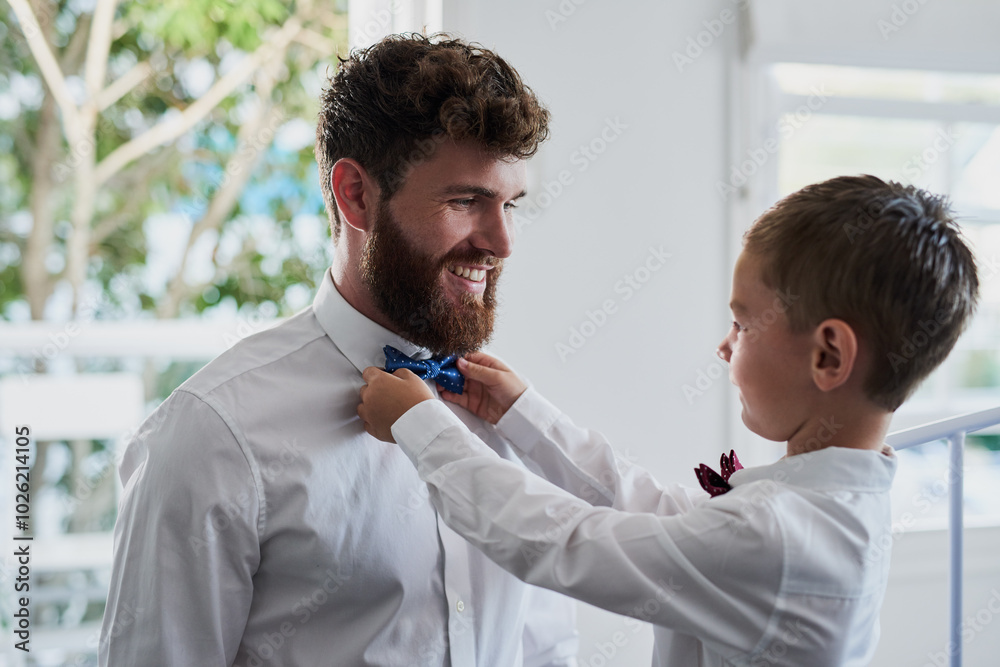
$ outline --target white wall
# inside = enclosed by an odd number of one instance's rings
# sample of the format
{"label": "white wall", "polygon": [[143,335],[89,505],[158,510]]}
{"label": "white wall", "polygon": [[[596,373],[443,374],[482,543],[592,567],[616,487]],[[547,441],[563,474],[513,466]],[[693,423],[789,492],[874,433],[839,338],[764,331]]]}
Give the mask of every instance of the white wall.
{"label": "white wall", "polygon": [[[697,370],[715,361],[715,347],[726,332],[729,288],[725,209],[714,188],[726,156],[726,61],[732,53],[736,30],[732,25],[691,67],[679,73],[670,55],[730,2],[718,1],[683,10],[657,2],[564,4],[577,10],[552,30],[544,12],[559,4],[515,0],[475,4],[477,15],[460,29],[465,36],[496,50],[515,65],[553,113],[552,138],[533,161],[529,199],[549,203],[544,187],[565,170],[573,180],[536,219],[524,222],[502,286],[504,304],[495,347],[568,412],[606,432],[666,479],[692,481],[691,468],[705,456],[715,458],[726,436],[722,421],[729,384],[723,379],[690,406],[680,387],[695,380]],[[570,344],[570,328],[579,328],[608,299],[616,309],[578,351],[561,358],[556,343]],[[629,299],[622,278],[637,271],[650,256],[650,246],[672,254]],[[591,163],[579,150],[592,141],[601,150],[601,132],[617,123],[624,129]],[[530,218],[529,203],[520,212]]]}

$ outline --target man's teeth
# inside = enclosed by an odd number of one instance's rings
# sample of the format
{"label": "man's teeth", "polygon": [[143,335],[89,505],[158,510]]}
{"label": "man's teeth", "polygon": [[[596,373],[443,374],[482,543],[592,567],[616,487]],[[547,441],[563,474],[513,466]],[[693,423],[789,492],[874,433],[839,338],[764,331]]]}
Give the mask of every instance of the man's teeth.
{"label": "man's teeth", "polygon": [[486,272],[485,270],[473,269],[466,267],[455,266],[450,269],[454,274],[467,279],[473,282],[480,282],[485,278]]}

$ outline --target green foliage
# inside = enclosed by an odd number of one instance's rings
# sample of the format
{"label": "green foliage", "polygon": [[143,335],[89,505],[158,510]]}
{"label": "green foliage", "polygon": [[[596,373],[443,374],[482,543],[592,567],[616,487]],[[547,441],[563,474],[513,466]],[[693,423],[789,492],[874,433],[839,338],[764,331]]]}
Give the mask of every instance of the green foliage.
{"label": "green foliage", "polygon": [[968,447],[980,447],[995,452],[1000,452],[1000,434],[978,434],[974,433],[967,436],[966,442]]}
{"label": "green foliage", "polygon": [[130,3],[125,11],[127,17],[146,33],[160,38],[168,51],[177,50],[188,54],[208,54],[217,42],[224,39],[239,50],[252,51],[260,45],[263,32],[269,27],[283,23],[289,17],[289,7],[278,0],[168,0],[164,2],[142,2]]}
{"label": "green foliage", "polygon": [[[9,93],[18,100],[18,112],[0,114],[0,304],[0,318],[23,317],[25,288],[21,264],[32,219],[33,171],[37,163],[47,167],[54,184],[42,194],[55,226],[46,263],[54,287],[66,279],[62,274],[73,199],[73,178],[81,150],[93,150],[100,161],[135,137],[197,102],[184,73],[195,65],[209,84],[221,77],[228,56],[252,52],[296,11],[296,5],[275,0],[141,0],[119,3],[108,63],[108,84],[139,63],[150,63],[154,74],[99,114],[95,146],[68,147],[56,114],[48,130],[57,132],[55,153],[45,152],[44,84],[9,4],[0,4],[0,97]],[[204,212],[218,188],[225,165],[238,149],[235,142],[247,109],[258,100],[261,92],[252,80],[224,100],[181,141],[154,150],[127,166],[98,189],[92,229],[101,234],[92,244],[87,280],[104,290],[102,317],[123,317],[157,309],[167,286],[162,275],[149,272],[150,260],[167,252],[160,241],[150,244],[151,222],[170,215],[177,230],[190,229]],[[180,313],[195,315],[223,305],[249,307],[272,301],[283,314],[291,310],[284,293],[294,285],[313,286],[330,259],[323,249],[310,249],[300,257],[292,223],[294,216],[319,216],[316,226],[326,228],[311,145],[289,153],[271,146],[273,132],[254,141],[259,158],[244,195],[220,228],[216,238],[243,248],[227,261],[217,260],[215,277],[183,297]],[[317,101],[302,82],[335,61],[334,53],[322,54],[295,42],[289,48],[269,101],[280,108],[283,123],[299,118],[314,122]],[[92,7],[89,3],[33,2],[44,25],[51,24],[51,43],[66,76],[82,76],[86,50],[86,32]],[[346,51],[346,17],[325,6],[314,16],[299,16],[310,30]],[[266,217],[278,244],[263,251],[256,248],[244,220]],[[179,232],[176,238],[178,255],[186,241]],[[112,289],[124,282],[131,290]]]}

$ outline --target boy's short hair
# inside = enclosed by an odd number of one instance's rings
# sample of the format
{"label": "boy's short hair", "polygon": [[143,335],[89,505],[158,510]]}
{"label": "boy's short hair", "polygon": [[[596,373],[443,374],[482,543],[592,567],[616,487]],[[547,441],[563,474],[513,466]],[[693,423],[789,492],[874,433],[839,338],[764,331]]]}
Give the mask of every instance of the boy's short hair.
{"label": "boy's short hair", "polygon": [[341,158],[355,158],[378,182],[383,200],[389,200],[400,188],[413,167],[430,158],[439,144],[447,139],[472,140],[497,157],[529,158],[548,136],[549,113],[506,61],[488,49],[440,34],[429,37],[413,33],[387,36],[376,44],[340,59],[340,67],[323,91],[317,129],[316,152],[321,185],[334,239],[339,235],[340,221],[330,182],[332,166]]}
{"label": "boy's short hair", "polygon": [[762,260],[762,280],[767,286],[789,295],[787,317],[793,331],[807,331],[829,317],[845,320],[872,352],[872,366],[864,383],[866,396],[889,412],[897,409],[916,387],[947,356],[975,310],[979,288],[975,260],[960,231],[946,199],[913,187],[867,175],[835,178],[806,187],[782,199],[759,218],[744,235],[744,249]]}

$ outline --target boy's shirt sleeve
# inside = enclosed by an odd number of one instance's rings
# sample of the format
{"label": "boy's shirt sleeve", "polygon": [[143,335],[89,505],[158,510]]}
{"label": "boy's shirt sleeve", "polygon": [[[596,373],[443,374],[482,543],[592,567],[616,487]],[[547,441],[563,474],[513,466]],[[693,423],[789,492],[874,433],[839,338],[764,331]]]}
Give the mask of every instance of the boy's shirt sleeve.
{"label": "boy's shirt sleeve", "polygon": [[431,500],[447,523],[497,563],[526,582],[560,592],[605,609],[700,637],[723,655],[751,651],[760,641],[781,590],[783,566],[783,540],[778,518],[766,499],[750,513],[742,514],[743,503],[720,498],[679,514],[660,515],[650,512],[626,512],[595,506],[569,494],[519,466],[500,458],[471,432],[439,401],[424,401],[403,415],[392,427],[393,436],[415,464],[422,479],[428,483]]}
{"label": "boy's shirt sleeve", "polygon": [[636,512],[652,512],[663,515],[688,511],[709,497],[702,490],[678,485],[660,485],[650,473],[630,460],[629,456],[616,451],[601,433],[577,426],[555,406],[530,386],[497,423],[497,430],[518,449],[523,458],[531,461],[548,481],[593,505]]}

